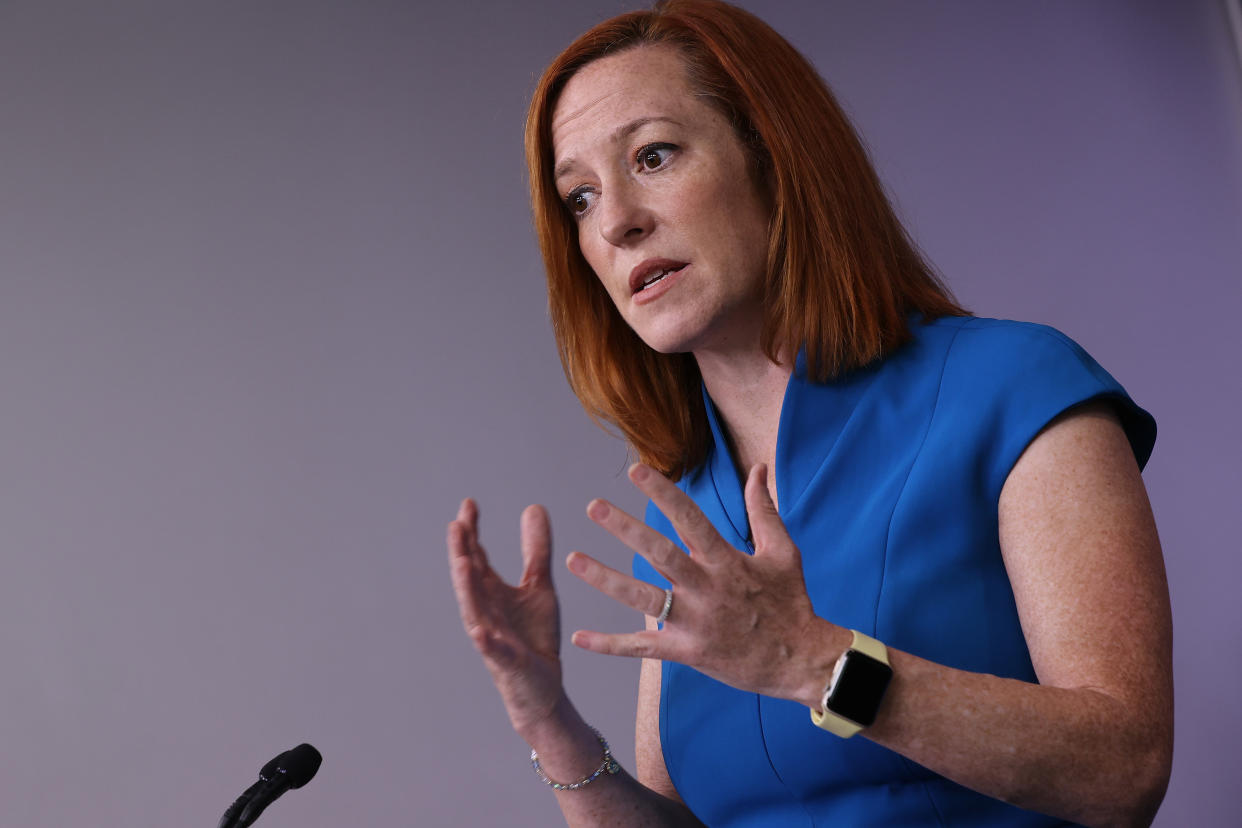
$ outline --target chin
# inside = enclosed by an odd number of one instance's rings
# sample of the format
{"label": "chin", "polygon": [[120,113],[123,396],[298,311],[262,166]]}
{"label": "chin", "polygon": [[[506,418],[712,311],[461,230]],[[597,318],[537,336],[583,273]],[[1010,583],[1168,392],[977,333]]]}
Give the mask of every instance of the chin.
{"label": "chin", "polygon": [[660,327],[643,329],[632,328],[649,348],[661,354],[690,353],[694,351],[703,338],[703,331],[696,329],[690,330],[677,326]]}
{"label": "chin", "polygon": [[[728,347],[729,343],[745,339],[752,327],[756,334],[761,326],[761,319],[751,310],[741,313],[722,313],[718,307],[699,307],[688,313],[665,313],[646,319],[640,319],[638,324],[629,325],[650,349],[662,354],[689,353]],[[756,301],[751,307],[757,308],[760,304]]]}
{"label": "chin", "polygon": [[691,349],[680,346],[680,342],[663,337],[647,335],[644,335],[640,332],[636,331],[641,339],[647,347],[656,352],[662,354],[683,353]]}

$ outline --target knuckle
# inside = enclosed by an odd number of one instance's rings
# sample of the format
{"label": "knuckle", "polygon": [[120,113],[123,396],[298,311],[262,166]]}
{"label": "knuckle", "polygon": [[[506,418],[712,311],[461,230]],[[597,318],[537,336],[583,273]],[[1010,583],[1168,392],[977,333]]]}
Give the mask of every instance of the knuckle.
{"label": "knuckle", "polygon": [[651,549],[651,556],[653,561],[666,566],[676,562],[677,556],[681,554],[679,549],[673,544],[665,539],[660,542],[656,542]]}
{"label": "knuckle", "polygon": [[[654,613],[649,612],[652,605],[650,593],[650,588],[643,584],[632,584],[627,591],[627,599],[626,603],[630,606],[643,612],[648,615],[659,613],[659,606]],[[661,593],[660,602],[659,602],[662,607],[663,597],[663,593]]]}
{"label": "knuckle", "polygon": [[642,526],[635,521],[625,521],[617,524],[618,534],[627,545],[631,545],[642,540],[643,535]]}
{"label": "knuckle", "polygon": [[679,506],[677,510],[679,521],[690,528],[698,528],[701,524],[704,518],[700,510],[691,503],[684,503]]}

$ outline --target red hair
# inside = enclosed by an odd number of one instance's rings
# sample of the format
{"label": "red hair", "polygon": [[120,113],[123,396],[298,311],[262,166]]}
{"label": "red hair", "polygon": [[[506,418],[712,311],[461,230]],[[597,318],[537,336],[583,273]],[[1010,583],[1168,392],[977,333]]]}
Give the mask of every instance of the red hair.
{"label": "red hair", "polygon": [[809,378],[819,383],[879,359],[911,338],[906,317],[916,310],[928,318],[965,314],[925,261],[897,219],[862,144],[830,91],[809,62],[775,31],[752,14],[717,0],[666,0],[650,10],[619,15],[588,30],[559,55],[542,75],[530,103],[525,136],[535,228],[546,267],[551,320],[567,380],[589,414],[597,421],[616,425],[643,461],[675,479],[704,460],[711,441],[697,365],[690,354],[661,354],[648,347],[625,323],[578,248],[577,227],[555,188],[550,121],[558,97],[569,77],[589,62],[642,44],[676,47],[685,63],[691,88],[729,120],[750,158],[757,183],[772,201],[761,347],[771,359],[805,350]]}

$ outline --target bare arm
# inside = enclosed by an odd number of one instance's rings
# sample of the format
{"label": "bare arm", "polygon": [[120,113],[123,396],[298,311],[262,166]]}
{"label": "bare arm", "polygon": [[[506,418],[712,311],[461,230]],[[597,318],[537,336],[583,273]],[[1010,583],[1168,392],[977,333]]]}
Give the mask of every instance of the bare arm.
{"label": "bare arm", "polygon": [[[1171,625],[1163,566],[1147,496],[1126,439],[1109,408],[1091,405],[1055,421],[1032,442],[1009,476],[999,504],[1001,546],[1040,685],[956,670],[890,649],[895,676],[877,721],[862,734],[972,789],[1014,804],[1091,825],[1148,825],[1168,784],[1172,740]],[[746,483],[746,499],[758,551],[748,558],[726,546],[685,495],[658,475],[635,471],[636,482],[668,516],[692,553],[688,557],[653,531],[611,508],[599,522],[643,555],[677,585],[677,608],[663,630],[617,635],[578,631],[574,643],[597,652],[679,660],[736,687],[817,706],[832,664],[850,643],[850,632],[813,615],[801,578],[801,561],[767,496],[764,471],[757,466]],[[593,563],[578,565],[585,580],[643,612],[659,604],[658,589],[642,590]]]}
{"label": "bare arm", "polygon": [[1110,408],[1098,405],[1069,413],[1046,428],[1021,457],[1002,490],[999,510],[1001,547],[1039,685],[952,670],[903,653],[893,653],[895,680],[880,717],[866,736],[966,785],[1018,805],[1095,825],[1145,825],[1151,822],[1167,787],[1172,751],[1171,621],[1163,562],[1147,496],[1129,446]]}

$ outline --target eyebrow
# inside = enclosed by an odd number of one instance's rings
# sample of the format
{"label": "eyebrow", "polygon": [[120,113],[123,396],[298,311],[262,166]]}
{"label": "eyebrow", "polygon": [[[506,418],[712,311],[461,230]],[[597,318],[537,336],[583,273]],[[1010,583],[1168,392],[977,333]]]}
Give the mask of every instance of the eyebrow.
{"label": "eyebrow", "polygon": [[[681,126],[680,122],[672,118],[664,116],[646,116],[635,119],[620,126],[609,136],[608,141],[613,144],[622,142],[643,127],[649,124],[660,122],[669,123],[677,126]],[[554,170],[554,181],[558,181],[563,176],[572,170],[576,163],[576,159],[569,157],[558,163]]]}

